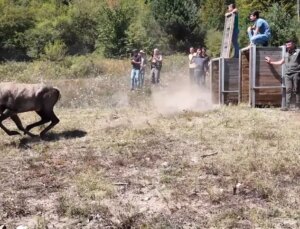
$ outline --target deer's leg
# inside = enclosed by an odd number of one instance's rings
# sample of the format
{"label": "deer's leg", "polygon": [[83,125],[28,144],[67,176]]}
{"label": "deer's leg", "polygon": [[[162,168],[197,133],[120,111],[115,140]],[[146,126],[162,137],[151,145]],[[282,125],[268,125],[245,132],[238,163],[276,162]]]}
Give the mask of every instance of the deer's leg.
{"label": "deer's leg", "polygon": [[14,121],[14,122],[18,128],[20,130],[24,132],[24,134],[27,134],[32,137],[37,136],[33,134],[28,131],[24,128],[20,119],[17,114],[14,114],[9,117]]}
{"label": "deer's leg", "polygon": [[31,124],[26,127],[26,131],[28,131],[33,128],[40,125],[44,124],[50,121],[51,121],[50,125],[45,128],[40,134],[41,137],[43,137],[47,131],[48,131],[52,128],[58,123],[59,123],[59,120],[52,110],[48,112],[44,110],[40,111],[37,111],[37,113],[41,118],[41,120],[35,123]]}
{"label": "deer's leg", "polygon": [[47,117],[43,111],[36,111],[36,112],[41,118],[41,120],[37,122],[31,124],[27,126],[25,130],[27,131],[27,132],[33,128],[41,125],[46,123],[50,121],[49,117],[48,119]]}
{"label": "deer's leg", "polygon": [[21,134],[17,131],[12,131],[6,128],[2,123],[2,121],[3,121],[8,118],[14,115],[14,114],[11,110],[7,109],[5,109],[2,113],[0,117],[0,128],[4,130],[6,133],[7,134],[11,136],[12,135],[19,135]]}
{"label": "deer's leg", "polygon": [[40,134],[41,137],[43,137],[46,133],[47,132],[51,129],[56,125],[58,124],[60,120],[58,118],[53,111],[52,109],[51,111],[48,111],[50,112],[46,114],[47,118],[49,118],[51,122],[50,125],[45,128]]}

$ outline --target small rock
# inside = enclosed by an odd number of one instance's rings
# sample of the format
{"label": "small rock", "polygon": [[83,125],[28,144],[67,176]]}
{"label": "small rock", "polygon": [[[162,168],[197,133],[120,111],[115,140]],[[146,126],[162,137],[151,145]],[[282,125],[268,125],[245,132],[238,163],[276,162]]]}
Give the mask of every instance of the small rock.
{"label": "small rock", "polygon": [[162,165],[163,167],[167,167],[169,165],[168,162],[163,162]]}
{"label": "small rock", "polygon": [[178,210],[179,208],[179,211],[182,207],[180,203],[177,203],[176,206]]}
{"label": "small rock", "polygon": [[239,190],[241,189],[242,185],[241,183],[237,183],[233,188],[233,195],[236,195]]}
{"label": "small rock", "polygon": [[16,228],[17,229],[29,229],[27,226],[21,225]]}
{"label": "small rock", "polygon": [[146,197],[142,199],[145,201],[147,201],[151,199],[151,197]]}
{"label": "small rock", "polygon": [[92,221],[93,220],[93,216],[91,214],[88,218],[88,222]]}

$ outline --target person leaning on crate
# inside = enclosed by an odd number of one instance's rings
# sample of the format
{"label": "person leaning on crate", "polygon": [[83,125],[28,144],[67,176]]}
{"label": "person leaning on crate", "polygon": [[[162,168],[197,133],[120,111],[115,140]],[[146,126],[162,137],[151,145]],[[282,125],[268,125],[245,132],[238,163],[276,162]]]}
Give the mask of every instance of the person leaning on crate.
{"label": "person leaning on crate", "polygon": [[296,99],[296,109],[299,110],[300,108],[300,87],[299,85],[300,81],[299,77],[300,71],[300,51],[296,49],[296,45],[294,41],[293,40],[289,40],[285,43],[286,47],[287,53],[285,57],[280,60],[276,61],[271,61],[270,57],[266,56],[265,59],[268,64],[275,65],[281,65],[285,63],[285,69],[286,69],[284,77],[286,89],[286,106],[281,109],[281,110],[286,111],[290,110],[290,106],[292,94],[295,93]]}

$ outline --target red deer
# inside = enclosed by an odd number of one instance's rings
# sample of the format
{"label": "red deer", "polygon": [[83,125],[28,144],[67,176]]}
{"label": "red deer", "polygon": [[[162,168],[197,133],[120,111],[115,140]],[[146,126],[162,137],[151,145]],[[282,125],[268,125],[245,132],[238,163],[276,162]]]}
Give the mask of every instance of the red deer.
{"label": "red deer", "polygon": [[[40,132],[40,137],[42,137],[52,128],[59,123],[59,120],[55,114],[53,110],[54,105],[55,105],[60,97],[60,91],[56,88],[51,86],[47,86],[42,84],[26,84],[12,83],[9,82],[5,83],[0,83],[0,127],[9,135],[14,135],[21,134],[17,131],[12,131],[6,128],[1,122],[10,117],[14,122],[18,128],[20,130],[32,137],[36,135],[28,132],[33,128],[51,121],[51,122],[45,129]],[[30,111],[35,111],[41,118],[41,120],[29,125],[25,128],[24,128],[20,119],[18,116],[18,113],[27,112]]]}

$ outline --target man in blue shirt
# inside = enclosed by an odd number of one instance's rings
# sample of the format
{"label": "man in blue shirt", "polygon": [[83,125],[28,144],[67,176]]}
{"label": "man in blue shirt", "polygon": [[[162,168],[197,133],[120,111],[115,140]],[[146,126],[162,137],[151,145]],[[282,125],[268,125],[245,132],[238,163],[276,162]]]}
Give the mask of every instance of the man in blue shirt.
{"label": "man in blue shirt", "polygon": [[248,28],[248,30],[247,30],[250,41],[250,45],[253,44],[257,45],[260,44],[264,46],[267,46],[269,41],[271,37],[271,33],[269,25],[266,20],[263,19],[259,17],[259,13],[258,11],[254,11],[252,14],[251,12],[250,19],[253,23],[254,21],[254,25]]}

